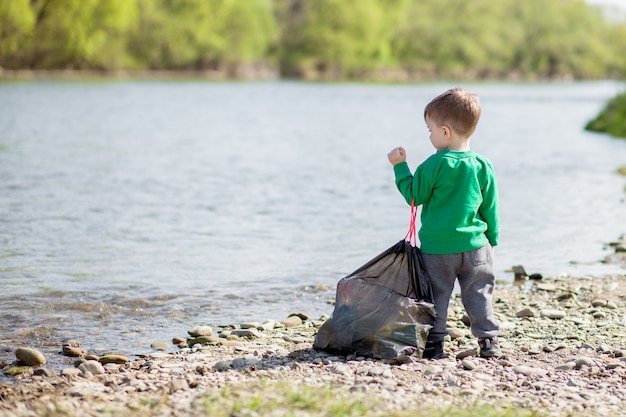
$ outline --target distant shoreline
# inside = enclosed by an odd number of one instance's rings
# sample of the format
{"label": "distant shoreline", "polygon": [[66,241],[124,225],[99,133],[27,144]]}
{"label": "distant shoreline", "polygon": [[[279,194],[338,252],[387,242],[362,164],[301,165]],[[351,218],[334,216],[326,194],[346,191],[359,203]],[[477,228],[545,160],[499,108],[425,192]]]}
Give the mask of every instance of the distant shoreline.
{"label": "distant shoreline", "polygon": [[396,83],[441,82],[449,81],[478,82],[492,81],[511,82],[561,82],[584,81],[607,81],[626,82],[618,78],[576,79],[572,76],[565,74],[553,77],[543,77],[513,73],[502,76],[476,76],[469,74],[453,79],[439,76],[434,73],[424,73],[401,69],[383,69],[368,77],[347,78],[336,75],[311,72],[291,77],[280,74],[278,69],[267,66],[259,66],[249,65],[216,70],[203,69],[199,70],[92,70],[58,69],[49,70],[39,69],[4,69],[0,67],[0,81],[9,80],[79,80],[102,79],[133,80],[195,80],[218,81],[276,81],[343,82]]}

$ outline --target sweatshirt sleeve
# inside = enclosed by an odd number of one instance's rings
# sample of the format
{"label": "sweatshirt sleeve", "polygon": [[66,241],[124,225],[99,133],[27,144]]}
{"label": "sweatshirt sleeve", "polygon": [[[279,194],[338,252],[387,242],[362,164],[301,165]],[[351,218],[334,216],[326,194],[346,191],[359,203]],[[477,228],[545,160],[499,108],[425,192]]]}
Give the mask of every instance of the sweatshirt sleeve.
{"label": "sweatshirt sleeve", "polygon": [[494,247],[498,245],[499,232],[499,213],[498,188],[493,168],[490,163],[488,166],[488,172],[487,179],[482,191],[483,195],[483,201],[479,209],[480,216],[484,219],[488,226],[487,230],[485,234],[491,245]]}
{"label": "sweatshirt sleeve", "polygon": [[413,198],[413,182],[414,178],[406,162],[402,162],[393,166],[395,177],[395,182],[398,189],[408,204],[410,205]]}
{"label": "sweatshirt sleeve", "polygon": [[432,191],[433,182],[432,167],[432,158],[429,159],[417,167],[415,174],[412,174],[406,162],[404,162],[394,165],[394,171],[396,179],[396,186],[408,204],[410,205],[414,199],[414,206],[419,206],[427,201]]}

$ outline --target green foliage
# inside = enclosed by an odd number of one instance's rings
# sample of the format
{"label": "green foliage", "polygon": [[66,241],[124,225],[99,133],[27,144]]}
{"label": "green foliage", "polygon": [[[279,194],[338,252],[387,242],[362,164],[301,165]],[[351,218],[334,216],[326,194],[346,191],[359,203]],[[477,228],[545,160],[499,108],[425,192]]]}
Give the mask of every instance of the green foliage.
{"label": "green foliage", "polygon": [[587,130],[607,133],[613,136],[626,138],[626,93],[622,93],[609,101],[605,107],[596,118],[590,121],[586,126]]}
{"label": "green foliage", "polygon": [[139,0],[140,16],[137,28],[131,35],[130,50],[137,60],[138,66],[153,69],[210,68],[214,69],[229,63],[242,63],[260,61],[267,58],[276,34],[276,27],[273,14],[272,2],[268,0],[248,0],[244,2],[237,0]]}
{"label": "green foliage", "polygon": [[33,30],[35,22],[35,16],[33,10],[31,9],[29,0],[12,0],[10,1],[0,1],[0,64],[2,64],[2,58],[6,57],[10,57],[19,52],[20,47],[26,40],[29,33]]}
{"label": "green foliage", "polygon": [[[391,40],[396,57],[400,63],[416,70],[430,72],[434,75],[451,76],[461,76],[469,71],[476,75],[490,73],[502,74],[509,69],[515,48],[511,48],[516,36],[520,37],[514,27],[512,31],[504,31],[500,37],[499,28],[506,19],[507,10],[507,2],[503,0],[496,2],[452,0],[409,2],[403,19],[398,26]],[[454,10],[454,19],[449,18],[449,10]]]}
{"label": "green foliage", "polygon": [[279,19],[284,22],[280,45],[281,66],[287,74],[304,75],[316,72],[342,77],[353,77],[358,75],[359,71],[368,71],[384,62],[389,58],[389,50],[386,33],[389,29],[383,2],[376,0],[360,0],[356,2],[347,2],[343,0],[277,0],[280,12]]}
{"label": "green foliage", "polygon": [[9,67],[18,67],[29,66],[46,69],[71,68],[83,69],[88,68],[118,68],[124,64],[123,60],[126,54],[124,36],[134,20],[136,13],[136,3],[132,0],[35,0],[31,2],[32,11],[36,17],[36,24],[28,39],[22,46],[23,55],[14,66],[9,63]]}
{"label": "green foliage", "polygon": [[284,75],[308,78],[377,78],[389,71],[409,74],[412,78],[557,77],[585,78],[626,77],[626,21],[613,17],[609,22],[599,10],[580,0],[362,0],[356,1],[334,0],[1,0],[0,5],[0,66],[7,68],[64,69],[193,69],[227,71],[240,65],[272,64]]}

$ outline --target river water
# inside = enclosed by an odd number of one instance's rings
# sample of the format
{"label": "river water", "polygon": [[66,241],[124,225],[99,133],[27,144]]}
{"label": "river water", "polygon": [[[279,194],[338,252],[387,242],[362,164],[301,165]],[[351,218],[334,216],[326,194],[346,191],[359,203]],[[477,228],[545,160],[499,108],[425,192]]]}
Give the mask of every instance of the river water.
{"label": "river water", "polygon": [[[328,84],[285,82],[235,83],[144,81],[109,81],[89,82],[29,81],[0,83],[0,344],[7,359],[18,344],[47,351],[51,366],[64,366],[71,361],[57,354],[61,340],[76,339],[92,352],[137,354],[150,350],[150,343],[182,336],[195,324],[212,325],[283,318],[296,311],[316,317],[331,313],[336,281],[404,237],[411,214],[395,187],[386,152],[397,145],[406,147],[411,169],[433,152],[422,116],[423,106],[452,84],[398,85]],[[620,268],[597,262],[609,253],[605,245],[626,232],[626,179],[615,171],[626,164],[626,141],[583,131],[584,122],[595,116],[609,98],[624,90],[625,84],[606,81],[573,83],[485,83],[465,85],[480,95],[484,113],[471,145],[493,161],[500,185],[502,231],[495,262],[499,281],[512,281],[511,265],[523,264],[528,272],[548,275],[625,273]]]}

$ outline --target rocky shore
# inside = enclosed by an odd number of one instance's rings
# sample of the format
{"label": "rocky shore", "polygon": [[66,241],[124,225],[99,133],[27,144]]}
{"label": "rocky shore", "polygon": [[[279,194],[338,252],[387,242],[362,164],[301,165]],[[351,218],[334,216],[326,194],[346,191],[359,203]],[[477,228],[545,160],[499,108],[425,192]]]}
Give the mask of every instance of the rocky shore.
{"label": "rocky shore", "polygon": [[[77,358],[76,365],[57,373],[45,369],[45,359],[29,349],[16,350],[16,361],[2,363],[3,372],[12,378],[0,386],[0,416],[171,416],[230,416],[335,415],[332,410],[318,411],[297,405],[310,395],[319,404],[331,401],[360,401],[368,406],[361,416],[418,415],[415,411],[486,405],[500,411],[512,408],[537,415],[563,416],[572,415],[626,416],[626,274],[597,277],[545,277],[539,280],[524,280],[517,285],[498,286],[495,291],[495,308],[502,327],[500,341],[505,358],[485,360],[476,356],[476,341],[469,333],[466,317],[459,298],[454,298],[450,305],[449,325],[451,333],[445,347],[449,357],[441,360],[408,360],[403,363],[389,363],[357,356],[318,351],[312,348],[313,337],[325,318],[313,319],[296,314],[282,320],[214,327],[199,326],[163,345],[155,344],[153,353],[131,360],[123,355],[91,356],[76,342],[66,342],[59,350]],[[610,262],[625,262],[626,256],[617,249]]]}

